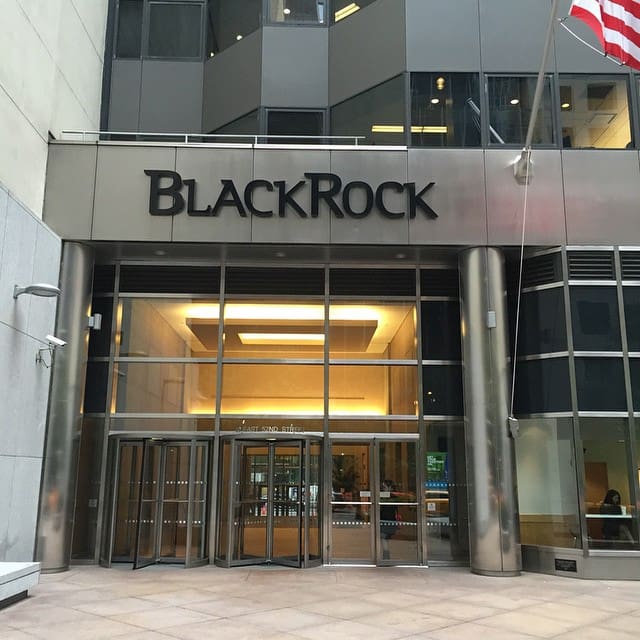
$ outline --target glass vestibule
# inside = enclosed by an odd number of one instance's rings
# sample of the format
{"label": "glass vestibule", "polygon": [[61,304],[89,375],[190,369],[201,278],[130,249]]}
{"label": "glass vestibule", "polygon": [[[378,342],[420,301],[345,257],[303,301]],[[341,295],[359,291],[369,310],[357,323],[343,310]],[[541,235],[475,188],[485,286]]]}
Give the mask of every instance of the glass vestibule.
{"label": "glass vestibule", "polygon": [[205,440],[174,441],[151,438],[135,440],[114,438],[110,442],[113,484],[111,490],[110,536],[107,540],[102,563],[123,562],[132,563],[134,569],[161,562],[184,564],[194,566],[206,561],[206,528],[208,513],[209,442]]}
{"label": "glass vestibule", "polygon": [[321,564],[320,510],[322,441],[315,437],[283,439],[272,437],[251,438],[241,434],[222,439],[219,495],[221,495],[216,562],[224,566],[260,564],[274,564],[297,567],[307,567]]}
{"label": "glass vestibule", "polygon": [[422,529],[418,493],[417,440],[397,440],[377,439],[371,440],[331,439],[331,493],[330,562],[336,564],[420,564],[422,556],[420,544]]}

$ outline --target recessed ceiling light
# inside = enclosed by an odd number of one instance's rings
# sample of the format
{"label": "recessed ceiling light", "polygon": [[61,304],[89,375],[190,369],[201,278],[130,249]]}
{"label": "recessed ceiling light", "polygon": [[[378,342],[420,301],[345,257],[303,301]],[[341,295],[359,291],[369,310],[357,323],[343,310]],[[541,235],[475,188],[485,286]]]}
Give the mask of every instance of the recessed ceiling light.
{"label": "recessed ceiling light", "polygon": [[561,108],[564,109],[569,109],[571,105],[570,104],[569,102],[565,102],[561,104]]}
{"label": "recessed ceiling light", "polygon": [[242,39],[244,37],[240,34],[239,33],[236,37],[237,42],[238,41]]}
{"label": "recessed ceiling light", "polygon": [[162,256],[166,255],[166,251],[158,249],[160,250],[154,250],[154,254],[158,256]]}
{"label": "recessed ceiling light", "polygon": [[510,104],[512,105],[516,105],[519,104],[520,100],[518,98],[514,98],[510,100]]}
{"label": "recessed ceiling light", "polygon": [[286,257],[286,253],[282,251],[279,251],[275,253],[275,256],[279,258],[283,258]]}
{"label": "recessed ceiling light", "polygon": [[404,253],[397,253],[395,257],[398,259],[402,259],[406,258],[406,254]]}
{"label": "recessed ceiling light", "polygon": [[445,79],[441,76],[436,79],[436,88],[439,90],[443,90],[445,85]]}
{"label": "recessed ceiling light", "polygon": [[284,8],[283,11],[284,15],[290,15],[291,11],[289,8]]}
{"label": "recessed ceiling light", "polygon": [[432,98],[431,100],[431,104],[439,104],[440,100],[437,98]]}
{"label": "recessed ceiling light", "polygon": [[214,57],[215,53],[214,52],[210,52],[210,57]]}

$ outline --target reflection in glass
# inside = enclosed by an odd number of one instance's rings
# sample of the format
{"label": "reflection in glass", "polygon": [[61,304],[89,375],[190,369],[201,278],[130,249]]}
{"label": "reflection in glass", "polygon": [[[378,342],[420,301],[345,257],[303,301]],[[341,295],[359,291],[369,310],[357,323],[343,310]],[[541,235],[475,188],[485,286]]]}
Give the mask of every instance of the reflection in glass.
{"label": "reflection in glass", "polygon": [[631,470],[628,465],[629,431],[628,420],[619,418],[580,418],[580,431],[584,456],[585,493],[587,526],[590,548],[619,549],[638,549],[638,534],[635,520],[637,507],[632,502],[631,483],[635,483],[637,470]]}
{"label": "reflection in glass", "polygon": [[573,419],[536,418],[520,421],[520,435],[515,441],[521,540],[522,544],[572,548],[581,547],[576,470],[573,436]]}
{"label": "reflection in glass", "polygon": [[[490,125],[490,144],[523,144],[525,140],[535,91],[536,77],[506,77],[494,76],[488,78],[488,90]],[[533,137],[533,144],[550,145],[554,144],[550,77],[546,77],[542,101]]]}
{"label": "reflection in glass", "polygon": [[533,360],[518,360],[516,366],[516,382],[514,406],[517,414],[528,414],[567,411],[571,411],[571,402],[569,376],[569,361],[567,357]]}
{"label": "reflection in glass", "polygon": [[550,289],[531,291],[521,295],[521,310],[518,343],[518,355],[524,355],[559,352],[567,350],[567,340],[564,301],[564,291],[562,286]]}
{"label": "reflection in glass", "polygon": [[224,312],[224,358],[323,358],[324,350],[324,306],[322,302],[293,303],[283,300],[264,302],[259,301],[253,302],[230,301],[225,303]]}
{"label": "reflection in glass", "polygon": [[424,415],[439,415],[460,416],[464,414],[463,405],[462,365],[423,365],[423,409]]}
{"label": "reflection in glass", "polygon": [[640,287],[628,287],[623,287],[624,311],[626,322],[626,328],[629,351],[636,352],[640,352]]}
{"label": "reflection in glass", "polygon": [[125,413],[215,413],[216,373],[216,365],[201,363],[144,363],[119,362],[114,375],[116,400],[115,411]]}
{"label": "reflection in glass", "polygon": [[329,421],[329,431],[336,433],[417,433],[418,427],[418,421],[400,420],[335,420],[333,419]]}
{"label": "reflection in glass", "polygon": [[140,501],[140,479],[142,460],[142,442],[135,443],[123,443],[120,447],[120,456],[116,488],[117,496],[112,557],[114,561],[120,560],[133,561],[135,552],[138,512]]}
{"label": "reflection in glass", "polygon": [[324,406],[324,371],[322,365],[272,364],[223,364],[221,413],[252,415],[322,415]]}
{"label": "reflection in glass", "polygon": [[215,357],[218,349],[218,336],[219,306],[216,300],[202,300],[147,298],[122,298],[117,312],[120,317],[119,328],[115,343],[119,346],[118,355],[124,357]]}
{"label": "reflection in glass", "polygon": [[[276,137],[266,139],[267,144],[289,143],[294,144],[319,144],[324,141],[316,139],[323,134],[324,113],[320,111],[299,111],[269,110],[267,114],[267,135]],[[288,139],[280,136],[293,136]],[[309,136],[309,138],[301,138],[301,136]]]}
{"label": "reflection in glass", "polygon": [[247,136],[255,136],[259,134],[258,112],[255,110],[220,127],[208,133],[220,135],[220,138],[214,138],[215,142],[232,143],[243,143],[252,142],[254,138],[247,138]]}
{"label": "reflection in glass", "polygon": [[599,358],[575,357],[575,364],[578,407],[579,411],[625,411],[627,408],[624,377],[623,362],[622,358]]}
{"label": "reflection in glass", "polygon": [[118,4],[118,20],[117,33],[116,58],[139,58],[141,53],[142,28],[143,0],[120,0]]}
{"label": "reflection in glass", "polygon": [[464,431],[464,426],[459,423],[429,423],[427,427],[427,441],[425,465],[425,480],[424,495],[427,529],[429,558],[433,560],[467,560],[469,555],[469,543]]}
{"label": "reflection in glass", "polygon": [[427,301],[421,303],[422,358],[430,360],[461,360],[460,323],[460,304],[458,300],[448,300],[446,301]]}
{"label": "reflection in glass", "polygon": [[477,74],[449,73],[411,73],[411,146],[430,147],[480,147],[481,141],[479,83]]}
{"label": "reflection in glass", "polygon": [[324,24],[326,17],[326,7],[329,0],[269,0],[269,17],[271,21],[276,23],[309,24]]}
{"label": "reflection in glass", "polygon": [[332,135],[341,136],[361,136],[365,138],[361,143],[371,145],[405,145],[405,104],[404,77],[400,75],[333,107],[331,111],[331,129]]}
{"label": "reflection in glass", "polygon": [[329,369],[329,413],[335,415],[417,415],[417,367],[400,365],[331,365]]}
{"label": "reflection in glass", "polygon": [[612,76],[575,76],[561,75],[559,79],[560,103],[560,114],[562,130],[562,143],[564,148],[590,148],[625,149],[632,145],[629,108],[628,83],[626,78],[616,78]]}
{"label": "reflection in glass", "polygon": [[350,0],[331,0],[331,17],[332,23],[338,22],[350,16],[355,14],[360,10],[376,0],[358,0],[354,2]]}

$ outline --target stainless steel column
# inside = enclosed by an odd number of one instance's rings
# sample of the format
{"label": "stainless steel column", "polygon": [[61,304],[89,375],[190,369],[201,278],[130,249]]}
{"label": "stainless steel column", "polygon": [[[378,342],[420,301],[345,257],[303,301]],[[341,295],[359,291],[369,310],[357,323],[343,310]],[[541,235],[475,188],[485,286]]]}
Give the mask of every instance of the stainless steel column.
{"label": "stainless steel column", "polygon": [[88,342],[88,317],[91,304],[93,261],[93,252],[91,248],[80,244],[66,242],[63,247],[60,283],[61,293],[58,305],[56,324],[56,336],[68,342],[64,348],[56,350],[53,359],[49,405],[43,467],[36,548],[36,559],[41,562],[43,571],[62,571],[68,569],[71,555],[72,529],[79,442],[82,421]]}
{"label": "stainless steel column", "polygon": [[509,403],[508,331],[506,305],[506,291],[503,254],[498,248],[475,247],[462,251],[459,257],[465,417],[465,430],[469,500],[470,550],[471,568],[474,573],[501,576],[517,576],[521,568],[521,558],[513,441],[508,432],[507,423]]}

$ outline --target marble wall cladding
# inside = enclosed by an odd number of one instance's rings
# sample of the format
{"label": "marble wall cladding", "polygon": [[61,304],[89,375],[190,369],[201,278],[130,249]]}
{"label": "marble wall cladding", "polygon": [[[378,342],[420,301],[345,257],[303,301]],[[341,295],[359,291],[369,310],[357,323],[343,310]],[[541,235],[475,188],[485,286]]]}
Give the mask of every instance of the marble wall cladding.
{"label": "marble wall cladding", "polygon": [[[25,285],[38,282],[58,285],[61,249],[61,240],[31,212],[18,202],[4,189],[0,187],[0,354],[0,488],[0,561],[31,561],[33,556],[50,377],[50,369],[35,361],[38,350],[46,345],[45,336],[54,332],[57,299],[23,295],[14,300],[13,289],[15,284]],[[50,363],[49,354],[45,353],[46,363]]]}

